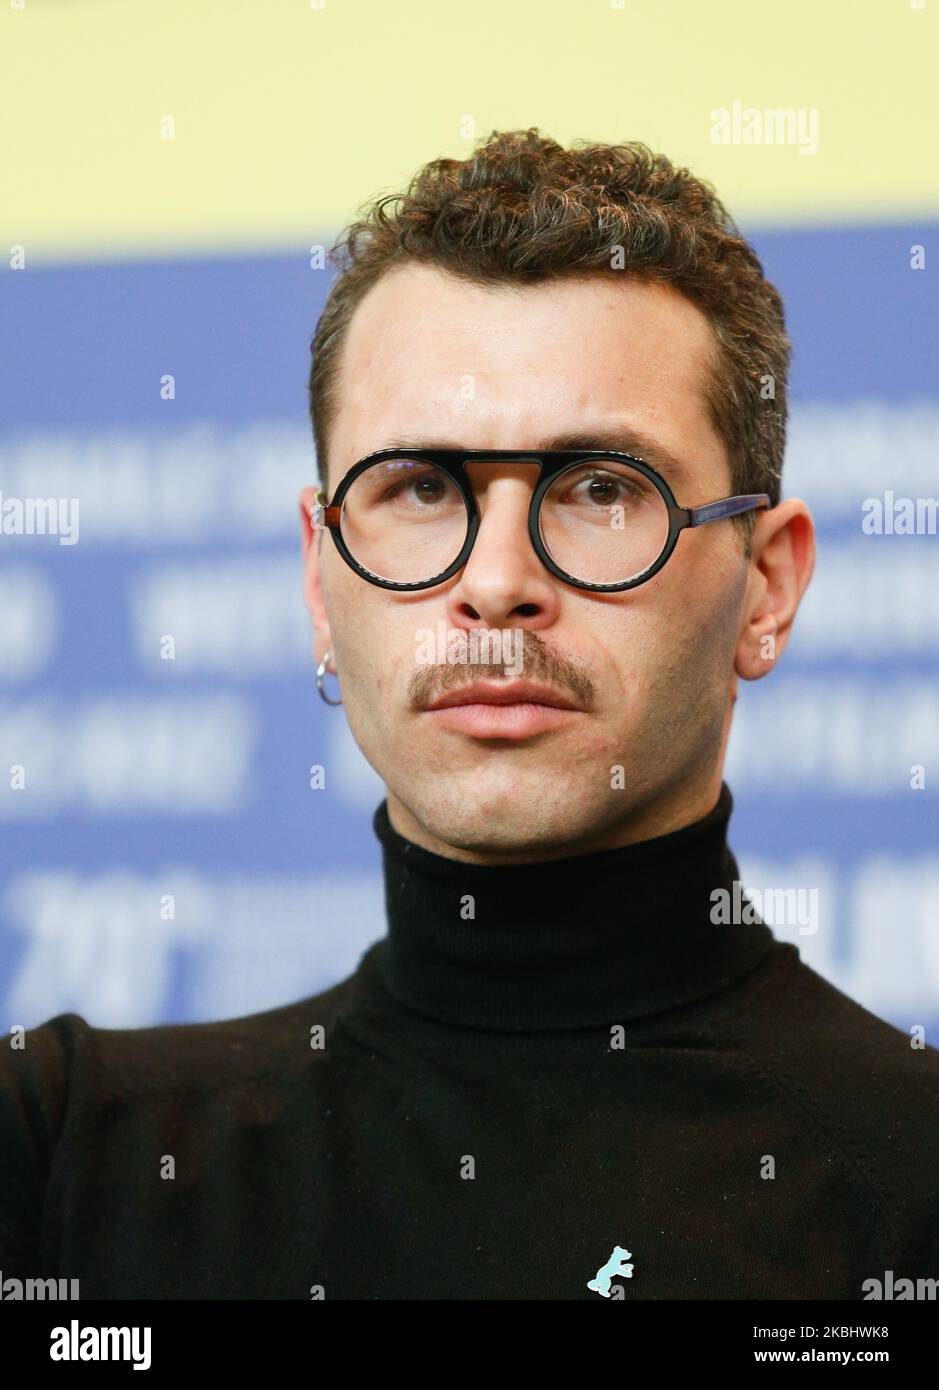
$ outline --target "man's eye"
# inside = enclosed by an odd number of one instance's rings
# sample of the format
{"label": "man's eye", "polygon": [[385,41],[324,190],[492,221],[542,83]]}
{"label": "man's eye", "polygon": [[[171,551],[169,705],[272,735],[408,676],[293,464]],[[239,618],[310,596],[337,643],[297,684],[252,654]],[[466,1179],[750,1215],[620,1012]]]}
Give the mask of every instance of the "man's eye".
{"label": "man's eye", "polygon": [[615,480],[604,478],[592,478],[587,486],[587,491],[591,499],[606,504],[616,499],[619,494],[619,484]]}
{"label": "man's eye", "polygon": [[380,501],[402,500],[427,505],[440,501],[446,494],[447,488],[445,482],[440,478],[430,474],[419,477],[402,478],[384,489]]}
{"label": "man's eye", "polygon": [[593,474],[581,479],[570,487],[568,494],[572,501],[593,503],[599,506],[608,506],[639,498],[639,490],[627,479],[606,474]]}

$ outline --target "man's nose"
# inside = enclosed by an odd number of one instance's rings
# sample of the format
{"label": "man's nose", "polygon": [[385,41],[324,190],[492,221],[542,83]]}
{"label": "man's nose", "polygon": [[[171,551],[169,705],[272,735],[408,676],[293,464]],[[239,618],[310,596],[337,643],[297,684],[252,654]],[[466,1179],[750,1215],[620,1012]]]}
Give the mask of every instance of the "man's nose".
{"label": "man's nose", "polygon": [[481,518],[472,553],[448,595],[448,606],[453,624],[498,627],[523,625],[533,627],[548,626],[556,617],[559,604],[558,589],[534,550],[528,531],[528,516],[532,494],[541,474],[537,462],[474,461],[466,466]]}

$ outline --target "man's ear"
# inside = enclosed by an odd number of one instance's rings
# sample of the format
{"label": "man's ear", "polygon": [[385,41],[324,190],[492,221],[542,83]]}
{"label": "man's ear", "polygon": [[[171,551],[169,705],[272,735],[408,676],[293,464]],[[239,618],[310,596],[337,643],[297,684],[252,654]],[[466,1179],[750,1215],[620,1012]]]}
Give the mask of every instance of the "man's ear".
{"label": "man's ear", "polygon": [[815,528],[808,506],[799,499],[789,499],[759,514],[754,527],[750,568],[735,656],[735,673],[745,680],[759,679],[771,670],[788,642],[797,609],[812,576],[815,560]]}
{"label": "man's ear", "polygon": [[329,625],[322,589],[320,561],[320,551],[324,532],[313,528],[311,511],[316,499],[317,489],[309,486],[303,488],[299,496],[304,601],[311,615],[314,659],[318,665],[330,648],[331,640]]}

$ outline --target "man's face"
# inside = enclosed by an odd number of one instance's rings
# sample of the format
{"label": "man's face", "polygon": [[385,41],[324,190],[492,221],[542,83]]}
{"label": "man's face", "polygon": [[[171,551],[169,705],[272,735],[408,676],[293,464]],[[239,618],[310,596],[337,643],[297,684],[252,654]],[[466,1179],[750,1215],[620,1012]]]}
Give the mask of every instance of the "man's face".
{"label": "man's face", "polygon": [[[534,466],[484,462],[468,465],[482,519],[472,556],[459,575],[429,590],[402,594],[369,584],[347,567],[329,538],[307,546],[307,594],[317,622],[317,653],[331,650],[352,734],[387,787],[392,824],[426,848],[508,860],[600,848],[658,832],[678,810],[705,812],[716,801],[734,691],[734,657],[748,572],[739,533],[729,520],[684,532],[665,568],[635,590],[603,594],[581,591],[550,575],[536,556],[527,533],[528,506],[538,473]],[[617,430],[627,451],[636,435],[654,441],[684,466],[667,477],[680,505],[690,507],[726,496],[731,490],[726,452],[708,417],[702,382],[716,351],[710,325],[698,309],[671,287],[595,277],[558,280],[526,288],[480,288],[429,267],[413,265],[391,271],[370,290],[351,320],[340,367],[340,401],[330,441],[329,497],[353,463],[399,438],[471,449],[531,449],[556,436]],[[447,633],[485,628],[523,632],[523,678],[535,679],[568,696],[577,708],[534,721],[486,723],[426,709],[435,697],[480,678],[506,679],[505,668],[419,664],[420,636],[443,621]]]}

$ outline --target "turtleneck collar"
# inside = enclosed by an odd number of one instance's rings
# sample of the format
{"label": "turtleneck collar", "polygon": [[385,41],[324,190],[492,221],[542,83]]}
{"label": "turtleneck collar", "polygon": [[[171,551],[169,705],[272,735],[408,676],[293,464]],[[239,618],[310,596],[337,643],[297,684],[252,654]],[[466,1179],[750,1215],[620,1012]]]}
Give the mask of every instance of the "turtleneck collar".
{"label": "turtleneck collar", "polygon": [[373,826],[382,847],[388,932],[375,949],[375,962],[389,991],[403,1006],[441,1022],[471,1028],[521,1031],[574,1029],[635,1020],[681,1006],[719,990],[752,969],[774,944],[766,924],[715,925],[711,918],[715,888],[733,893],[739,870],[725,838],[734,802],[725,782],[717,803],[705,817],[676,831],[623,847],[545,862],[495,866],[469,864],[430,852],[403,837],[391,826],[386,799],[374,813]]}

